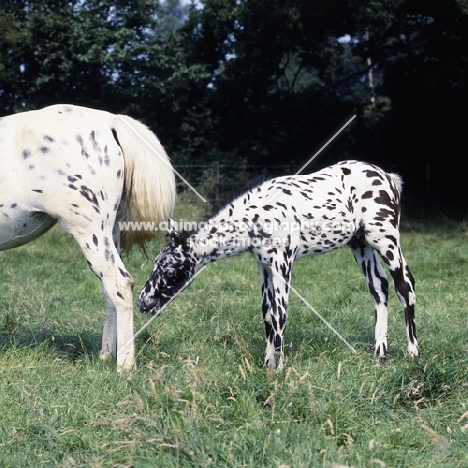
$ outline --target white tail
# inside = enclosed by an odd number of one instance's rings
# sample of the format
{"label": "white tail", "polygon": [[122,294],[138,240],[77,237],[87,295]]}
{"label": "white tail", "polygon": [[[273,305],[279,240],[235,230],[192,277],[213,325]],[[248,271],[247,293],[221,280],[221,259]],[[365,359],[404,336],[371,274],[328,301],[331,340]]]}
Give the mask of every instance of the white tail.
{"label": "white tail", "polygon": [[[155,134],[140,122],[130,117],[122,115],[118,115],[113,118],[112,125],[117,140],[123,152],[125,163],[125,184],[122,199],[124,206],[124,221],[137,222],[153,222],[157,224],[166,220],[172,213],[176,199],[175,178],[172,166],[164,149]],[[137,244],[144,249],[146,241],[155,236],[158,231],[144,230],[121,232],[121,245],[124,250],[129,250],[133,244]]]}
{"label": "white tail", "polygon": [[401,176],[397,174],[392,173],[388,174],[390,175],[394,182],[401,196],[402,191],[403,187],[403,181]]}

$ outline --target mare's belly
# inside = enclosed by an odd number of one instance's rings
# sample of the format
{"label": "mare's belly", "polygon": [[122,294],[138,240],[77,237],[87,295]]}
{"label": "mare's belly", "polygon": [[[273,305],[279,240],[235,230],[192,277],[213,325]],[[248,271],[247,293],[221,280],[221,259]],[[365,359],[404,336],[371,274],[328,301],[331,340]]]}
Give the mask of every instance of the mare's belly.
{"label": "mare's belly", "polygon": [[0,210],[0,250],[6,250],[23,245],[37,238],[53,226],[57,220],[42,212],[19,212],[15,213],[2,211]]}

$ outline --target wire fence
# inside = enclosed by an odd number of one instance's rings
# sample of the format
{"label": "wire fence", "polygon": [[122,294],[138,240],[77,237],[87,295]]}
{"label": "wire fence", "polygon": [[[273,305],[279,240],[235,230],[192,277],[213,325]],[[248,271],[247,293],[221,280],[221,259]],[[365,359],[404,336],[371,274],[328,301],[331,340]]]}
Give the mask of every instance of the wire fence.
{"label": "wire fence", "polygon": [[[247,186],[250,186],[256,182],[259,183],[272,176],[277,176],[290,173],[291,169],[290,165],[277,165],[269,167],[257,165],[239,164],[241,165],[227,164],[223,164],[216,160],[213,164],[190,164],[174,165],[174,168],[188,180],[193,187],[210,203],[215,207],[219,207],[225,204],[238,194],[242,193]],[[183,182],[179,181],[178,189],[181,191],[187,191],[187,187]],[[197,195],[194,192],[189,198],[197,199]]]}

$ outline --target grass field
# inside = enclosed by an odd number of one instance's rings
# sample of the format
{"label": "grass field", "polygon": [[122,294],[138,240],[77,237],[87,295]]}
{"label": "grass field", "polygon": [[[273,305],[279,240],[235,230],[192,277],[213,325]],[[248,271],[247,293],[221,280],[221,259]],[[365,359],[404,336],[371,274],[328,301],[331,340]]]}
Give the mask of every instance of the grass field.
{"label": "grass field", "polygon": [[[389,358],[382,362],[374,360],[372,350],[374,321],[372,299],[348,248],[319,257],[302,258],[294,266],[293,285],[357,350],[354,354],[293,293],[290,298],[290,319],[286,334],[286,369],[281,373],[270,373],[263,368],[264,337],[260,306],[260,286],[255,262],[247,253],[209,265],[188,289],[137,337],[138,370],[128,375],[117,375],[114,362],[100,362],[99,355],[104,310],[99,281],[92,275],[75,243],[57,227],[32,244],[0,254],[2,281],[0,292],[0,467],[275,467],[468,467],[468,236],[466,223],[403,223],[402,248],[416,279],[418,336],[423,356],[412,360],[405,356],[406,339],[403,313],[395,294],[391,290],[389,328]],[[126,263],[135,280],[137,295],[153,266],[137,250]],[[152,258],[165,241],[164,237],[150,245],[149,253]],[[136,312],[135,329],[142,327],[149,318]],[[190,206],[175,217],[196,213]]]}

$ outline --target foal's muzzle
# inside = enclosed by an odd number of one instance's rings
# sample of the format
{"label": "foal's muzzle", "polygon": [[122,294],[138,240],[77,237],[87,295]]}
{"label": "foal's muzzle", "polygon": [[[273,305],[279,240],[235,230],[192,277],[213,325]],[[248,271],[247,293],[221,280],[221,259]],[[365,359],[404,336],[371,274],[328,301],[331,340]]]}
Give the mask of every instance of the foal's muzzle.
{"label": "foal's muzzle", "polygon": [[141,312],[144,313],[148,313],[152,315],[159,315],[161,310],[161,307],[160,298],[154,298],[150,301],[143,300],[141,297],[138,300],[138,306]]}

